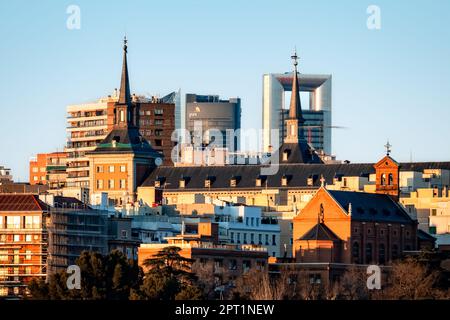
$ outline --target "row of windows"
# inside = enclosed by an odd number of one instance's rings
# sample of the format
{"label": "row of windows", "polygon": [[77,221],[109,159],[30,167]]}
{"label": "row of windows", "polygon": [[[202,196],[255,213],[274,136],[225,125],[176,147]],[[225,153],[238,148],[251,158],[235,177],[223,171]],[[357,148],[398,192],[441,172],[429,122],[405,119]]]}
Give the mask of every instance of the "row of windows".
{"label": "row of windows", "polygon": [[[257,244],[264,245],[276,245],[276,236],[274,233],[271,238],[270,240],[269,238],[269,234],[265,234],[263,239],[263,234],[257,234]],[[248,240],[248,234],[246,233],[242,233],[242,242],[243,244],[247,244],[249,240],[250,245],[251,244],[255,244],[255,234],[250,232],[250,236]],[[230,242],[232,243],[236,243],[240,244],[241,242],[241,234],[240,232],[236,232],[236,236],[235,237],[235,232],[230,232]],[[271,240],[271,242],[268,241]]]}
{"label": "row of windows", "polygon": [[[364,263],[368,264],[372,262],[374,258],[374,252],[372,243],[366,243],[363,254],[365,258],[365,262]],[[358,242],[354,242],[352,248],[352,256],[355,263],[362,263],[361,258],[362,257],[360,244]],[[378,263],[383,264],[387,261],[387,254],[385,244],[378,244]],[[391,250],[391,254],[392,260],[398,259],[400,256],[399,245],[393,244]],[[407,251],[411,250],[411,246],[407,245],[403,249]]]}
{"label": "row of windows", "polygon": [[[381,236],[384,236],[386,230],[382,229],[378,231]],[[411,236],[410,230],[405,232],[406,238],[410,238]],[[372,230],[371,228],[367,228],[366,232],[368,235],[372,234]],[[397,230],[393,230],[392,233],[393,236],[397,236],[398,235],[398,231]],[[354,228],[354,233],[358,233],[359,231],[359,229],[358,228]]]}
{"label": "row of windows", "polygon": [[[213,260],[213,265],[216,271],[221,268],[225,267],[224,260],[225,259],[221,259],[217,258]],[[226,264],[228,264],[226,266],[230,270],[237,270],[238,268],[238,263],[236,259],[229,259]],[[252,268],[252,261],[250,260],[243,260],[242,263],[242,268],[245,272]],[[261,260],[257,260],[256,263],[256,267],[260,269],[264,268],[266,264],[265,261]],[[204,266],[208,263],[209,259],[205,258],[200,258],[200,263]]]}
{"label": "row of windows", "polygon": [[[116,166],[112,165],[105,166],[101,165],[98,165],[96,168],[96,172],[99,173],[103,173],[105,169],[110,173],[114,173],[116,170]],[[120,165],[118,169],[120,170],[117,172],[123,172],[121,173],[127,172],[127,166],[125,165]]]}
{"label": "row of windows", "polygon": [[[139,113],[140,116],[144,116],[145,115],[150,116],[151,114],[151,110],[140,110]],[[154,109],[154,114],[157,115],[163,115],[163,109]]]}
{"label": "row of windows", "polygon": [[3,228],[10,229],[34,229],[41,228],[41,217],[39,216],[0,216],[0,229],[5,229]]}
{"label": "row of windows", "polygon": [[24,241],[27,242],[37,241],[40,239],[39,235],[33,235],[29,234],[23,235],[17,235],[19,234],[11,235],[1,234],[0,237],[0,242],[11,242],[11,241],[16,242],[20,242]]}
{"label": "row of windows", "polygon": [[[152,119],[140,119],[139,122],[140,126],[148,126],[152,125]],[[155,119],[154,121],[154,125],[162,125],[164,124],[164,120],[162,119]]]}
{"label": "row of windows", "polygon": [[116,180],[112,179],[106,180],[107,182],[107,186],[104,185],[104,180],[99,179],[99,180],[96,181],[97,189],[99,190],[108,188],[106,189],[116,189],[116,185],[118,185],[118,188],[121,189],[126,189],[126,179],[120,179],[118,180],[118,184],[116,184]]}
{"label": "row of windows", "polygon": [[[5,262],[9,261],[9,256],[13,257],[14,260],[17,261],[19,260],[19,254],[18,254],[15,249],[15,253],[10,255],[7,250],[0,250],[0,261]],[[32,258],[32,251],[30,250],[26,250],[25,255],[25,260],[31,260]],[[4,267],[3,270],[5,270]],[[1,268],[0,270],[2,270]]]}

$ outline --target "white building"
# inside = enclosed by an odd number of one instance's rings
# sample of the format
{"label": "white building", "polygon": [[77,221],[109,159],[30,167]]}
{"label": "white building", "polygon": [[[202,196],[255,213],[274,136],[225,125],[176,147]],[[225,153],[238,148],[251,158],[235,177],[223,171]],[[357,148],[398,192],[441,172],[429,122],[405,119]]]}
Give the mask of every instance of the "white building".
{"label": "white building", "polygon": [[280,242],[280,227],[276,219],[267,218],[262,216],[261,208],[242,205],[228,205],[224,206],[215,206],[215,218],[219,225],[219,241],[235,244],[251,244],[260,245],[267,248],[269,256],[279,257],[282,256]]}

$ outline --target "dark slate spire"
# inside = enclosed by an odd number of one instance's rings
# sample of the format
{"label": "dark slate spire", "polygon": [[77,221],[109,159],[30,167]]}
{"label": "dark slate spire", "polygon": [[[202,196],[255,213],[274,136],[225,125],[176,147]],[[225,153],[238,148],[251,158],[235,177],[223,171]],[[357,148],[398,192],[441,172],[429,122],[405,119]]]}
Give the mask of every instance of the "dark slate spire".
{"label": "dark slate spire", "polygon": [[129,105],[131,102],[131,98],[129,81],[127,63],[127,41],[126,37],[124,37],[123,56],[123,62],[121,78],[121,84],[120,88],[118,104],[125,104]]}
{"label": "dark slate spire", "polygon": [[297,67],[298,63],[298,57],[295,49],[293,56],[292,54],[291,58],[293,59],[294,71],[291,98],[289,112],[289,119],[297,119],[301,122],[305,122],[302,116],[301,108],[301,104],[299,90],[300,90],[299,86],[298,77]]}

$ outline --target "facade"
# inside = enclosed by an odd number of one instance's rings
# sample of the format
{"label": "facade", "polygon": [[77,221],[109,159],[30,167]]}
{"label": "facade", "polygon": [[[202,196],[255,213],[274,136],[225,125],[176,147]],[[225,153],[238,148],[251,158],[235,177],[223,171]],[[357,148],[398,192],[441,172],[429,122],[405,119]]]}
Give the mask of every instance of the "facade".
{"label": "facade", "polygon": [[125,40],[123,59],[123,63],[120,92],[118,101],[115,103],[113,112],[114,118],[114,122],[112,129],[104,139],[96,146],[94,150],[86,153],[89,163],[89,175],[90,195],[107,192],[112,205],[117,206],[122,206],[127,203],[134,202],[136,189],[155,166],[162,163],[162,155],[153,149],[147,140],[140,135],[136,122],[136,105],[132,104],[132,98],[130,92],[127,63],[127,46]]}
{"label": "facade", "polygon": [[39,184],[48,185],[50,189],[57,189],[65,187],[67,182],[67,160],[68,154],[64,152],[54,152],[52,153],[38,154],[30,160],[29,165],[29,175],[30,185],[34,185]]}
{"label": "facade", "polygon": [[67,269],[68,265],[73,265],[83,251],[94,251],[103,254],[108,254],[107,220],[108,216],[106,211],[92,209],[80,201],[74,198],[49,195],[44,195],[40,197],[49,204],[49,213],[46,226],[48,235],[48,239],[47,276]]}
{"label": "facade", "polygon": [[47,272],[47,242],[46,221],[49,211],[48,205],[41,201],[36,195],[28,194],[0,194],[0,297],[25,295],[27,283],[33,278],[38,278],[45,279]]}
{"label": "facade", "polygon": [[161,99],[154,98],[146,102],[141,102],[136,99],[136,111],[138,119],[136,121],[141,136],[145,138],[157,152],[162,153],[164,165],[173,165],[171,154],[172,150],[176,143],[171,140],[175,127],[175,109],[176,105],[170,97],[176,95],[174,93]]}
{"label": "facade", "polygon": [[102,141],[106,136],[108,132],[108,107],[112,106],[118,98],[114,95],[106,98],[102,98],[95,102],[75,105],[71,105],[67,107],[67,145],[65,150],[68,154],[67,165],[67,174],[68,172],[67,183],[67,187],[89,187],[89,162],[85,152],[94,150],[98,143]]}
{"label": "facade", "polygon": [[132,218],[127,217],[123,217],[119,215],[115,215],[108,218],[108,252],[113,250],[117,250],[123,253],[128,259],[137,260],[137,249],[141,241],[133,237],[132,226]]}
{"label": "facade", "polygon": [[269,255],[273,257],[281,257],[280,251],[280,227],[277,220],[268,218],[262,216],[261,208],[241,205],[236,205],[232,206],[226,205],[224,206],[215,206],[214,210],[215,220],[219,225],[219,240],[224,243],[235,244],[245,244],[258,245],[266,248]]}
{"label": "facade", "polygon": [[0,166],[0,185],[12,183],[13,182],[11,173],[11,169],[9,169],[3,166]]}
{"label": "facade", "polygon": [[[217,147],[227,148],[231,151],[239,150],[240,146],[240,136],[235,135],[235,131],[241,128],[241,102],[240,98],[231,98],[228,100],[221,100],[218,95],[206,95],[186,94],[186,129],[193,138],[197,131],[202,137],[200,144],[209,144],[212,140],[213,135],[217,140],[217,134],[214,134],[213,130],[221,134],[222,142],[215,140]],[[232,130],[231,135],[227,134],[227,130]],[[198,128],[199,124],[201,127],[201,132]],[[186,143],[194,143],[192,140]]]}
{"label": "facade", "polygon": [[[332,79],[331,75],[317,75],[303,74],[299,73],[300,92],[309,94],[309,109],[305,109],[303,113],[305,121],[306,132],[305,134],[308,140],[317,151],[322,150],[327,154],[332,154],[331,137],[332,102],[331,97]],[[263,75],[263,115],[262,126],[264,134],[263,139],[263,152],[269,152],[272,147],[279,146],[282,142],[283,136],[286,132],[285,123],[286,116],[289,112],[285,108],[285,91],[292,91],[292,86],[294,73],[286,73],[282,74],[267,74]],[[276,142],[272,141],[271,130],[279,130],[279,136],[280,140]]]}

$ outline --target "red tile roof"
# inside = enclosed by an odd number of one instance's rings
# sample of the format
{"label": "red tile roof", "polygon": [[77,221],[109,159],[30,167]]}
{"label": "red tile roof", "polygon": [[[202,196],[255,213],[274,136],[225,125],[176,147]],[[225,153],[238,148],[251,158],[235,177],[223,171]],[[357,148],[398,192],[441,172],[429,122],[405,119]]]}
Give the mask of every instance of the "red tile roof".
{"label": "red tile roof", "polygon": [[0,194],[0,211],[41,211],[48,210],[48,205],[41,201],[37,195],[29,194]]}

